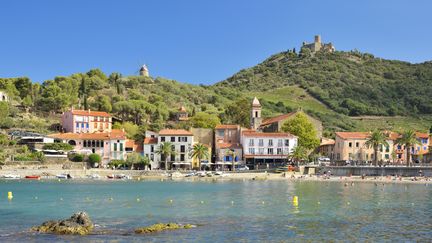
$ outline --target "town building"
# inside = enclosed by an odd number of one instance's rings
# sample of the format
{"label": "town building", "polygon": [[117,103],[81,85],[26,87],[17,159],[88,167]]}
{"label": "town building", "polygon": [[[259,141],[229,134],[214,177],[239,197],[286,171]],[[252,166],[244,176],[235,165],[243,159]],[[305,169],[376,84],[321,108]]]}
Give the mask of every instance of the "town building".
{"label": "town building", "polygon": [[297,114],[301,112],[306,115],[308,119],[313,125],[317,132],[317,136],[320,138],[322,137],[322,133],[323,129],[322,123],[320,120],[316,119],[304,112],[300,110],[296,111],[285,114],[280,115],[266,119],[261,123],[258,130],[265,132],[281,132],[283,124],[287,121],[294,118]]}
{"label": "town building", "polygon": [[67,143],[74,146],[74,152],[82,154],[87,154],[95,153],[100,155],[102,160],[102,166],[106,165],[112,160],[122,160],[126,159],[126,134],[124,130],[117,129],[113,129],[109,132],[91,133],[62,133],[52,134],[48,136],[53,138],[57,141]]}
{"label": "town building", "polygon": [[[374,152],[373,148],[368,148],[365,143],[369,139],[371,132],[336,132],[336,136],[335,143],[334,153],[336,157],[334,160],[339,161],[369,161],[369,162],[374,160]],[[378,153],[378,161],[382,161],[389,162],[392,160],[392,155],[394,146],[394,142],[393,138],[389,136],[387,140],[388,146],[380,146]]]}
{"label": "town building", "polygon": [[320,35],[316,35],[314,39],[314,42],[312,43],[303,42],[302,47],[302,48],[306,48],[310,50],[312,52],[310,53],[315,53],[319,51],[324,51],[332,53],[336,51],[336,50],[333,44],[331,43],[322,43],[321,41],[321,37]]}
{"label": "town building", "polygon": [[328,158],[333,161],[335,160],[334,148],[335,146],[335,140],[333,139],[326,138],[322,137],[321,140],[318,152],[322,156]]}
{"label": "town building", "polygon": [[112,118],[110,114],[106,112],[86,110],[76,110],[72,108],[71,110],[67,111],[62,114],[62,122],[63,132],[70,133],[85,133],[106,132],[110,132],[112,128]]}
{"label": "town building", "polygon": [[1,90],[0,91],[0,101],[8,102],[9,101],[9,97],[6,92],[7,91]]}
{"label": "town building", "polygon": [[187,112],[185,107],[183,106],[181,106],[176,114],[176,121],[178,122],[185,121],[189,120],[188,112]]}
{"label": "town building", "polygon": [[190,130],[193,135],[194,139],[194,145],[197,144],[202,144],[208,148],[208,158],[203,158],[201,161],[201,168],[199,168],[198,162],[199,163],[198,159],[193,157],[192,160],[192,168],[202,169],[210,169],[214,168],[214,163],[212,163],[212,149],[214,145],[214,133],[212,129],[204,128],[191,128]]}
{"label": "town building", "polygon": [[262,107],[257,97],[254,97],[252,104],[250,117],[250,121],[251,123],[250,128],[253,130],[257,130],[260,126],[262,122],[261,111]]}
{"label": "town building", "polygon": [[289,154],[290,154],[295,146],[297,146],[298,138],[290,133],[265,133],[252,131],[242,131],[241,142],[242,144],[245,162],[248,167],[252,169],[261,169],[278,167],[287,163]]}
{"label": "town building", "polygon": [[[425,156],[429,153],[430,149],[430,139],[431,139],[428,133],[426,133],[416,132],[416,137],[419,143],[411,146],[410,151],[412,158],[411,162],[415,162],[415,161],[419,162],[423,161]],[[406,149],[405,145],[401,144],[395,144],[395,149],[397,156],[397,161],[401,163],[405,162],[406,160]],[[401,136],[397,133],[395,136],[395,140]]]}
{"label": "town building", "polygon": [[[194,143],[193,135],[191,132],[181,129],[162,129],[158,134],[156,147],[152,147],[156,149],[154,153],[155,160],[158,164],[158,168],[165,169],[165,159],[163,155],[157,154],[157,151],[161,144],[165,142],[170,142],[172,145],[172,150],[175,152],[167,159],[168,165],[168,169],[192,169],[192,159],[191,155],[192,147]],[[146,144],[143,145],[147,148]],[[149,144],[150,146],[155,144]]]}
{"label": "town building", "polygon": [[239,125],[231,125],[227,124],[225,125],[217,125],[215,128],[214,140],[215,146],[215,164],[217,169],[223,169],[228,168],[232,169],[232,164],[241,164],[243,156],[243,152],[240,140],[241,133],[241,129]]}
{"label": "town building", "polygon": [[144,138],[143,145],[143,154],[149,158],[150,162],[149,169],[151,169],[151,170],[160,168],[160,162],[158,158],[157,159],[158,154],[156,153],[158,144],[158,140],[157,135],[156,136]]}

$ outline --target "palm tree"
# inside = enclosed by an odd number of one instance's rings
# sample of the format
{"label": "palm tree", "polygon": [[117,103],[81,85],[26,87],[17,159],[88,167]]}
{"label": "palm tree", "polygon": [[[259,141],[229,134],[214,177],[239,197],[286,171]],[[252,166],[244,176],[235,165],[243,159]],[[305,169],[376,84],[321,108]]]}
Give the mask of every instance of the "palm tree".
{"label": "palm tree", "polygon": [[295,146],[292,151],[288,156],[291,160],[292,158],[298,165],[298,162],[302,160],[307,158],[307,149],[302,146]]}
{"label": "palm tree", "polygon": [[225,154],[228,156],[230,156],[232,160],[232,171],[235,171],[235,161],[236,153],[234,149],[230,149],[228,150],[227,150]]}
{"label": "palm tree", "polygon": [[406,155],[406,159],[407,167],[410,166],[411,154],[411,146],[419,144],[421,144],[419,140],[417,138],[416,134],[413,130],[409,130],[404,132],[403,132],[401,137],[396,141],[397,144],[401,144],[405,145]]}
{"label": "palm tree", "polygon": [[209,154],[208,147],[203,144],[199,143],[198,143],[194,145],[192,151],[192,157],[194,157],[198,159],[198,165],[200,171],[201,169],[201,161],[203,158],[207,158],[208,160]]}
{"label": "palm tree", "polygon": [[156,151],[156,154],[158,154],[164,157],[165,161],[165,170],[168,170],[168,159],[171,155],[175,155],[175,152],[172,147],[174,145],[170,142],[162,142],[159,147]]}
{"label": "palm tree", "polygon": [[365,144],[366,147],[369,148],[373,148],[374,152],[374,162],[375,166],[377,166],[378,160],[378,150],[380,145],[389,146],[388,142],[386,141],[388,136],[381,131],[377,130],[370,134]]}

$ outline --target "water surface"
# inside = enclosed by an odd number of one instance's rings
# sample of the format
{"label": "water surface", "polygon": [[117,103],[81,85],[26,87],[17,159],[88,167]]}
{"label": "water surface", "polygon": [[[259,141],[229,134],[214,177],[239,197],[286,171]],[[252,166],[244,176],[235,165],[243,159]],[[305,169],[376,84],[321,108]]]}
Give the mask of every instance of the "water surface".
{"label": "water surface", "polygon": [[[353,186],[345,186],[340,182],[234,181],[219,182],[169,181],[60,181],[4,181],[0,182],[0,242],[78,241],[83,242],[183,242],[279,242],[308,241],[312,242],[333,240],[354,241],[390,241],[401,242],[430,241],[432,237],[432,186],[390,184],[376,186],[372,183],[358,183]],[[77,211],[87,211],[97,226],[96,231],[109,231],[109,234],[83,236],[61,236],[31,233],[27,231],[32,226],[41,224],[44,220],[66,218]],[[200,226],[193,229],[164,232],[150,235],[134,235],[132,232],[135,227],[145,226],[159,222],[170,222],[195,224]],[[299,207],[293,206],[291,198],[295,195],[299,197]],[[7,191],[13,191],[14,197],[12,201],[7,200]]]}

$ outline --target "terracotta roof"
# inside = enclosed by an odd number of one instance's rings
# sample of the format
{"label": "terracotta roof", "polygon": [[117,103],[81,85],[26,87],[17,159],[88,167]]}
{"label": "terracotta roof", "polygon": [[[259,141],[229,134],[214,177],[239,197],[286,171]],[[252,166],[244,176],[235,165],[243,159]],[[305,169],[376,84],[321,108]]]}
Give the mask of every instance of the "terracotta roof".
{"label": "terracotta roof", "polygon": [[235,149],[237,148],[237,149],[241,148],[241,145],[240,144],[228,143],[216,143],[216,148],[223,149],[228,149],[226,148]]}
{"label": "terracotta roof", "polygon": [[110,140],[117,139],[122,140],[126,139],[126,134],[124,131],[117,129],[113,129],[112,132],[94,133],[63,133],[51,134],[47,136],[54,138],[72,140],[70,139],[87,140]]}
{"label": "terracotta roof", "polygon": [[243,132],[243,136],[260,137],[295,137],[295,136],[289,133],[280,133],[278,132],[270,133],[250,131],[245,131],[247,132]]}
{"label": "terracotta roof", "polygon": [[335,140],[334,139],[322,138],[320,146],[330,145],[334,145],[335,144]]}
{"label": "terracotta roof", "polygon": [[222,124],[218,125],[214,128],[217,129],[238,129],[239,127],[239,125],[233,124]]}
{"label": "terracotta roof", "polygon": [[101,111],[82,110],[71,110],[70,112],[75,115],[81,115],[94,116],[111,117],[111,115],[109,113]]}
{"label": "terracotta roof", "polygon": [[397,132],[393,132],[389,131],[391,132],[387,132],[387,136],[392,140],[398,140],[396,139],[400,138],[400,134],[396,133]]}
{"label": "terracotta roof", "polygon": [[135,142],[135,141],[130,139],[126,139],[125,147],[129,147],[128,148],[132,147],[133,149]]}
{"label": "terracotta roof", "polygon": [[338,136],[343,139],[366,139],[370,136],[370,132],[336,132],[336,136]]}
{"label": "terracotta roof", "polygon": [[296,113],[297,112],[292,112],[290,113],[284,114],[274,117],[264,120],[260,126],[264,126],[287,119]]}
{"label": "terracotta roof", "polygon": [[142,143],[147,144],[156,144],[158,139],[157,138],[147,137],[149,138],[144,138],[144,142]]}
{"label": "terracotta roof", "polygon": [[429,138],[429,134],[428,133],[424,133],[416,132],[416,136],[419,138],[429,139],[427,138]]}
{"label": "terracotta roof", "polygon": [[164,129],[159,131],[159,135],[181,135],[188,136],[192,136],[194,135],[190,132],[186,130],[182,129]]}

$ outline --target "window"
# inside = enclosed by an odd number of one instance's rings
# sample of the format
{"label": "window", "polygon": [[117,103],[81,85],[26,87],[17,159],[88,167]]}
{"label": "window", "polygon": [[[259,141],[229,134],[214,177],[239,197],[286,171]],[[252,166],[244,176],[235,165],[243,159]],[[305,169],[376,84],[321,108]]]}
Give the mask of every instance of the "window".
{"label": "window", "polygon": [[389,159],[389,154],[385,154],[385,159]]}
{"label": "window", "polygon": [[277,154],[280,155],[282,154],[282,148],[277,148]]}
{"label": "window", "polygon": [[249,139],[249,146],[254,146],[254,140],[253,139]]}
{"label": "window", "polygon": [[258,151],[259,154],[264,154],[264,148],[259,148]]}
{"label": "window", "polygon": [[151,145],[150,148],[150,152],[152,152],[153,154],[154,150],[154,145]]}
{"label": "window", "polygon": [[217,130],[217,135],[221,137],[225,136],[224,135],[224,130]]}
{"label": "window", "polygon": [[175,161],[175,155],[171,155],[171,159],[170,157],[171,161]]}
{"label": "window", "polygon": [[352,142],[349,142],[349,147],[352,147]]}
{"label": "window", "polygon": [[268,142],[269,147],[270,146],[273,146],[273,140],[271,138]]}
{"label": "window", "polygon": [[282,147],[283,145],[283,140],[282,139],[278,139],[278,147]]}
{"label": "window", "polygon": [[249,154],[255,154],[255,149],[253,148],[249,148]]}
{"label": "window", "polygon": [[165,142],[165,137],[161,137],[161,142]]}
{"label": "window", "polygon": [[114,143],[114,151],[117,151],[117,143]]}
{"label": "window", "polygon": [[187,137],[178,137],[178,142],[187,142]]}
{"label": "window", "polygon": [[402,155],[400,154],[398,154],[398,159],[401,159],[402,157]]}
{"label": "window", "polygon": [[340,153],[338,153],[337,156],[337,160],[340,160]]}
{"label": "window", "polygon": [[87,147],[87,141],[85,139],[83,142],[83,147]]}
{"label": "window", "polygon": [[182,145],[180,147],[180,152],[183,153],[185,152],[185,147],[186,146]]}
{"label": "window", "polygon": [[76,126],[76,128],[79,128],[79,123],[77,121]]}
{"label": "window", "polygon": [[259,146],[264,146],[264,144],[263,139],[259,139],[258,147]]}
{"label": "window", "polygon": [[268,148],[268,154],[271,155],[273,154],[273,148]]}
{"label": "window", "polygon": [[120,143],[120,151],[123,151],[123,143]]}
{"label": "window", "polygon": [[255,117],[258,117],[258,111],[255,111]]}
{"label": "window", "polygon": [[289,139],[285,139],[285,146],[289,146]]}
{"label": "window", "polygon": [[171,142],[175,142],[175,137],[171,137]]}
{"label": "window", "polygon": [[172,151],[175,151],[175,145],[172,145],[171,148]]}
{"label": "window", "polygon": [[90,124],[86,123],[86,128],[89,129],[89,125]]}
{"label": "window", "polygon": [[104,142],[102,141],[100,141],[100,147],[104,148],[102,147],[104,147]]}
{"label": "window", "polygon": [[356,142],[356,146],[358,149],[359,145],[359,142]]}
{"label": "window", "polygon": [[389,152],[390,151],[390,147],[388,146],[386,146],[385,152]]}
{"label": "window", "polygon": [[185,156],[186,155],[182,154],[180,156],[180,161],[185,161]]}
{"label": "window", "polygon": [[100,141],[98,139],[96,142],[96,147],[100,147]]}
{"label": "window", "polygon": [[91,147],[95,147],[95,141],[93,139],[91,142]]}

